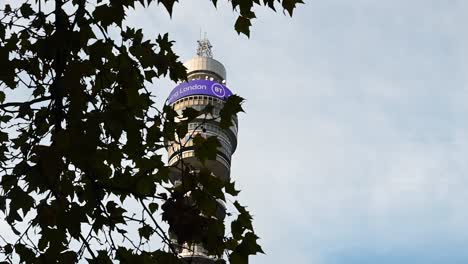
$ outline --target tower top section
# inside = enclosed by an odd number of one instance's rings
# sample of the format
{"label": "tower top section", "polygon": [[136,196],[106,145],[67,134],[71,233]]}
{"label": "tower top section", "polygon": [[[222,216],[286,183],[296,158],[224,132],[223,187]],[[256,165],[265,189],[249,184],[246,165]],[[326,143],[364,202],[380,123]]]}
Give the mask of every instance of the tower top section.
{"label": "tower top section", "polygon": [[213,60],[212,47],[210,41],[206,38],[206,32],[204,38],[197,41],[198,45],[197,50],[197,55],[191,59],[185,62],[184,65],[187,69],[188,77],[189,80],[197,79],[214,80],[220,83],[225,83],[226,77],[226,70],[222,63],[214,59]]}
{"label": "tower top section", "polygon": [[204,57],[213,58],[212,50],[212,46],[210,42],[206,36],[206,34],[205,32],[204,38],[197,41],[198,45],[197,50],[197,55],[201,57]]}

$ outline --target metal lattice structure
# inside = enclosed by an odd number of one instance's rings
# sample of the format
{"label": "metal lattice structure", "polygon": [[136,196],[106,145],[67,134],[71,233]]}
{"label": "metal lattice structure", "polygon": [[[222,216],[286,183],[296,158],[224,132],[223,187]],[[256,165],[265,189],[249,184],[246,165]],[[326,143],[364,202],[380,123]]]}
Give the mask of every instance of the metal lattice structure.
{"label": "metal lattice structure", "polygon": [[210,42],[207,38],[205,32],[205,36],[204,38],[197,41],[198,45],[197,50],[197,55],[201,57],[204,57],[213,58],[212,50],[212,46]]}

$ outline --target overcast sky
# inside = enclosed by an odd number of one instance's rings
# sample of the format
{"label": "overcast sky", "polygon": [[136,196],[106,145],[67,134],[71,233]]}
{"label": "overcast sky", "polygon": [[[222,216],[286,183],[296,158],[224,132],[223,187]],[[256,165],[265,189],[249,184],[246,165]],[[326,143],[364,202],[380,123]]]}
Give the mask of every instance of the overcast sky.
{"label": "overcast sky", "polygon": [[[218,10],[206,1],[183,1],[175,6],[172,19],[158,6],[128,13],[131,24],[143,27],[149,38],[169,31],[172,39],[176,40],[175,49],[184,61],[194,56],[200,29],[206,31],[213,46],[214,57],[226,65],[228,88],[247,99],[244,107],[247,113],[240,115],[239,145],[232,162],[232,175],[241,191],[240,197],[254,215],[254,224],[266,254],[252,257],[252,264],[387,264],[449,264],[468,263],[468,119],[468,0],[310,0],[296,10],[293,18],[261,8],[257,9],[250,39],[237,35],[233,28],[236,17],[226,1],[219,1]],[[175,84],[167,80],[159,80],[152,88],[162,104]]]}
{"label": "overcast sky", "polygon": [[[313,0],[298,8],[293,18],[259,8],[250,39],[237,35],[233,29],[235,16],[226,2],[220,1],[217,11],[208,1],[183,1],[175,7],[172,21],[162,9],[155,6],[147,11],[133,13],[130,18],[135,25],[143,25],[149,35],[168,31],[176,42],[175,49],[185,61],[194,55],[200,28],[207,32],[213,46],[214,56],[226,66],[228,73],[228,86],[235,92],[246,98],[245,108],[247,113],[240,116],[239,147],[233,158],[232,175],[242,190],[241,197],[255,216],[255,226],[266,254],[252,258],[251,264],[305,263],[310,264],[361,263],[468,263],[468,133],[468,91],[467,87],[468,31],[468,1],[391,0]],[[174,85],[167,81],[159,81],[153,89],[163,100]]]}

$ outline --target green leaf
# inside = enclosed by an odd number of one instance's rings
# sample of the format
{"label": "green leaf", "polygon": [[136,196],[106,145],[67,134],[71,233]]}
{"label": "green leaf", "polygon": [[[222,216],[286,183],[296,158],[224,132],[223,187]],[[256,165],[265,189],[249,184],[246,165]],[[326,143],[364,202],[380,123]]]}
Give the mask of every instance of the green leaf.
{"label": "green leaf", "polygon": [[6,123],[10,121],[13,117],[8,115],[1,115],[0,118],[0,122]]}
{"label": "green leaf", "polygon": [[147,70],[143,73],[145,73],[145,78],[147,81],[152,82],[152,79],[156,77],[157,77],[157,75],[155,71],[153,70]]}
{"label": "green leaf", "polygon": [[116,259],[120,261],[120,263],[140,263],[137,255],[132,252],[132,251],[128,249],[123,247],[119,247],[116,252]]}
{"label": "green leaf", "polygon": [[152,262],[148,264],[155,263],[174,264],[182,264],[182,262],[178,257],[173,254],[172,253],[160,250],[158,250],[151,253],[153,261],[154,262]]}
{"label": "green leaf", "polygon": [[254,255],[258,253],[264,253],[262,249],[257,243],[256,241],[258,238],[254,233],[250,232],[247,232],[241,242],[229,256],[229,260],[231,264],[241,264],[248,263],[248,258],[250,255]]}
{"label": "green leaf", "polygon": [[217,148],[221,146],[217,138],[218,137],[213,136],[209,137],[206,139],[201,136],[202,135],[197,134],[193,139],[193,142],[195,150],[195,155],[203,164],[207,160],[215,160],[217,155]]}
{"label": "green leaf", "polygon": [[103,250],[100,250],[96,253],[98,253],[96,259],[87,259],[87,260],[89,264],[112,264],[112,261],[107,251]]}
{"label": "green leaf", "polygon": [[151,213],[153,213],[158,210],[159,206],[157,203],[150,203],[149,205],[149,209]]}
{"label": "green leaf", "polygon": [[263,0],[263,4],[267,6],[274,11],[276,11],[274,4],[275,4],[275,0]]}
{"label": "green leaf", "polygon": [[220,124],[221,128],[226,129],[230,127],[233,123],[233,120],[239,112],[243,112],[242,105],[242,104],[244,100],[243,98],[237,95],[231,95],[226,101],[223,107],[220,112],[220,118],[221,116]]}
{"label": "green leaf", "polygon": [[32,249],[26,247],[25,245],[21,244],[17,244],[13,247],[15,248],[15,252],[20,256],[20,261],[23,263],[34,263],[35,257],[35,255]]}
{"label": "green leaf", "polygon": [[251,23],[250,19],[243,16],[239,16],[236,21],[234,26],[236,31],[240,34],[241,33],[245,34],[248,37],[250,37],[250,29]]}
{"label": "green leaf", "polygon": [[177,125],[176,132],[179,138],[180,139],[185,137],[188,132],[188,122],[186,121],[182,122],[179,122]]}
{"label": "green leaf", "polygon": [[88,220],[85,213],[85,208],[81,207],[76,203],[72,203],[72,204],[68,212],[67,217],[70,219],[64,225],[66,226],[68,231],[72,237],[78,240],[80,236],[81,230],[81,224],[86,222],[87,224]]}
{"label": "green leaf", "polygon": [[44,251],[46,248],[49,242],[44,235],[39,239],[38,246],[39,250]]}
{"label": "green leaf", "polygon": [[121,26],[123,19],[124,21],[125,16],[125,12],[123,6],[116,1],[111,1],[110,5],[104,4],[96,7],[96,8],[93,13],[93,17],[98,21],[100,21],[101,25],[106,29],[107,29],[107,27],[114,23],[119,26]]}
{"label": "green leaf", "polygon": [[162,3],[163,5],[166,9],[171,17],[172,17],[173,7],[176,2],[178,2],[178,0],[158,0],[158,3]]}
{"label": "green leaf", "polygon": [[245,229],[244,228],[242,224],[239,220],[235,220],[231,222],[231,232],[233,236],[234,239],[239,240],[242,238],[242,234],[243,234]]}
{"label": "green leaf", "polygon": [[58,260],[59,263],[77,263],[78,259],[78,256],[76,252],[72,251],[65,251],[67,252],[62,252],[59,257]]}
{"label": "green leaf", "polygon": [[188,107],[183,110],[182,115],[185,118],[187,118],[186,122],[187,121],[191,121],[196,118],[200,115],[200,111],[193,109],[195,108]]}
{"label": "green leaf", "polygon": [[229,263],[232,264],[244,264],[249,263],[248,260],[248,256],[247,256],[236,251],[233,251],[229,256]]}
{"label": "green leaf", "polygon": [[12,253],[13,252],[13,248],[11,244],[8,244],[3,247],[3,248],[6,255],[8,255]]}
{"label": "green leaf", "polygon": [[297,4],[300,4],[305,3],[301,0],[282,0],[282,5],[283,7],[289,14],[291,17],[293,14],[293,12],[296,7]]}
{"label": "green leaf", "polygon": [[154,232],[154,229],[149,225],[144,225],[144,226],[138,229],[138,230],[140,237],[145,238],[147,241]]}
{"label": "green leaf", "polygon": [[212,196],[214,196],[212,198],[220,199],[225,200],[224,194],[222,190],[224,184],[223,183],[221,179],[215,176],[207,169],[202,169],[199,174],[198,180],[200,185],[202,185],[204,190]]}
{"label": "green leaf", "polygon": [[0,142],[4,142],[8,141],[9,138],[7,133],[0,131]]}
{"label": "green leaf", "polygon": [[23,118],[27,116],[27,117],[31,117],[33,116],[33,112],[29,104],[25,103],[24,103],[19,107],[19,111],[18,116],[19,117]]}
{"label": "green leaf", "polygon": [[0,24],[0,38],[1,40],[5,40],[6,28],[4,24]]}
{"label": "green leaf", "polygon": [[28,18],[32,15],[34,14],[34,13],[33,9],[32,9],[30,4],[26,3],[25,3],[21,5],[20,10],[21,13],[23,17]]}
{"label": "green leaf", "polygon": [[229,182],[225,184],[225,189],[226,193],[227,193],[233,196],[237,196],[240,192],[240,191],[235,189],[235,182]]}
{"label": "green leaf", "polygon": [[4,212],[5,212],[6,208],[6,197],[2,195],[0,195],[0,210]]}
{"label": "green leaf", "polygon": [[245,230],[248,230],[253,231],[252,221],[252,217],[245,207],[241,205],[238,201],[235,201],[234,204],[239,213],[237,219],[232,222],[231,226],[233,233],[234,238],[236,239],[240,239],[241,235],[243,234]]}
{"label": "green leaf", "polygon": [[21,209],[23,211],[23,215],[27,215],[26,214],[34,205],[34,200],[28,193],[24,191],[19,187],[15,186],[8,194],[8,198],[10,199],[10,208],[13,210]]}
{"label": "green leaf", "polygon": [[7,14],[11,12],[12,10],[10,5],[8,4],[6,4],[4,8],[4,13]]}
{"label": "green leaf", "polygon": [[123,215],[126,211],[126,210],[119,206],[113,201],[109,201],[106,205],[107,212],[110,214],[110,226],[112,230],[114,228],[116,224],[123,223],[125,223],[125,221],[123,217]]}
{"label": "green leaf", "polygon": [[156,187],[154,181],[152,177],[145,176],[138,179],[135,191],[137,195],[144,196],[152,195],[156,191]]}
{"label": "green leaf", "polygon": [[238,246],[243,253],[246,254],[250,255],[254,255],[257,253],[264,253],[262,249],[257,243],[258,236],[257,236],[252,232],[247,232],[244,237],[240,245]]}

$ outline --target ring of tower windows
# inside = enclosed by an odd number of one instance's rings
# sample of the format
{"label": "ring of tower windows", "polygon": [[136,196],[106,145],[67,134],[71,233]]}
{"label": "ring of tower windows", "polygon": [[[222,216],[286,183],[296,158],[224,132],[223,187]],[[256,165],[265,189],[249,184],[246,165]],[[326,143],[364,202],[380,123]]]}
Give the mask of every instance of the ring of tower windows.
{"label": "ring of tower windows", "polygon": [[237,146],[237,139],[231,130],[221,129],[216,122],[199,122],[192,122],[188,124],[188,131],[184,137],[178,138],[176,134],[176,140],[172,142],[169,142],[170,147],[167,148],[169,157],[171,157],[176,153],[180,153],[180,150],[184,151],[192,149],[193,143],[192,139],[197,135],[200,135],[205,138],[212,136],[216,137],[220,143],[220,147],[218,147],[218,152],[222,153],[226,158],[229,163],[231,158]]}
{"label": "ring of tower windows", "polygon": [[[224,140],[230,147],[228,148],[233,148],[233,152],[234,152],[237,146],[237,136],[235,132],[238,132],[236,131],[228,130],[220,128],[218,124],[217,123],[209,122],[201,123],[203,122],[192,122],[188,124],[188,130],[193,131],[195,131],[212,134],[216,136],[221,140]],[[191,135],[192,132],[187,133]]]}
{"label": "ring of tower windows", "polygon": [[[181,110],[182,109],[186,107],[202,106],[204,107],[208,105],[209,104],[213,105],[215,109],[213,110],[218,110],[218,115],[224,103],[225,102],[221,99],[217,98],[213,96],[201,95],[191,95],[193,96],[189,96],[181,98],[174,102],[172,105],[175,111]],[[197,109],[200,110],[202,109]]]}
{"label": "ring of tower windows", "polygon": [[[178,100],[172,104],[173,109],[181,115],[184,109],[188,107],[194,108],[194,109],[199,111],[206,107],[209,104],[213,105],[213,114],[212,112],[213,117],[219,117],[220,112],[224,104],[224,101],[218,98],[212,96],[200,95],[195,95],[191,96],[185,97]],[[238,125],[238,120],[235,115],[233,118],[233,124],[230,128],[233,134],[233,136],[235,139],[237,135]]]}
{"label": "ring of tower windows", "polygon": [[[168,148],[168,153],[169,157],[173,156],[175,152],[176,153],[180,151],[181,148],[183,152],[184,151],[193,148],[193,139],[192,141],[193,135],[191,138],[189,133],[188,135],[187,133],[187,138],[184,138],[180,140],[180,144],[175,142]],[[220,152],[225,155],[228,160],[230,160],[233,153],[234,152],[230,143],[222,137],[218,135],[212,134],[208,134],[205,136],[217,136],[218,141],[220,142],[221,146],[217,148],[217,151]]]}
{"label": "ring of tower windows", "polygon": [[199,134],[205,138],[212,136],[216,136],[220,141],[224,141],[230,148],[234,148],[233,152],[236,147],[237,143],[237,139],[235,134],[231,130],[221,129],[216,123],[210,122],[190,122],[188,125],[188,131],[183,138],[176,138],[176,143],[181,142],[183,146],[188,140],[194,137]]}
{"label": "ring of tower windows", "polygon": [[[175,164],[182,158],[182,159],[193,158],[195,157],[194,151],[192,147],[182,150],[182,152],[178,151],[169,156],[168,162],[170,166],[174,165]],[[231,164],[231,159],[227,157],[224,153],[218,151],[216,158],[216,161],[221,163],[224,166],[229,169]]]}
{"label": "ring of tower windows", "polygon": [[221,83],[224,79],[222,76],[217,73],[212,71],[196,70],[194,71],[192,71],[189,73],[188,80],[204,80],[202,79],[209,80],[214,80]]}
{"label": "ring of tower windows", "polygon": [[[184,154],[187,153],[192,153],[193,151],[193,146],[190,146],[183,148],[181,152],[181,150],[179,149],[175,149],[169,153],[168,151],[168,154],[170,158],[171,159],[180,155],[181,153],[182,152],[182,158],[185,158]],[[217,156],[221,156],[226,160],[229,165],[231,160],[231,155],[230,153],[224,149],[220,148],[217,151]],[[190,155],[191,158],[194,155]]]}

